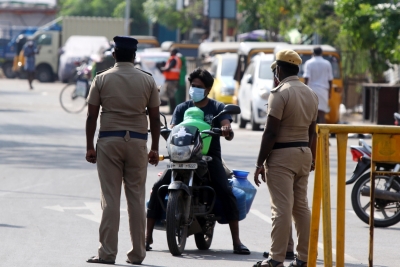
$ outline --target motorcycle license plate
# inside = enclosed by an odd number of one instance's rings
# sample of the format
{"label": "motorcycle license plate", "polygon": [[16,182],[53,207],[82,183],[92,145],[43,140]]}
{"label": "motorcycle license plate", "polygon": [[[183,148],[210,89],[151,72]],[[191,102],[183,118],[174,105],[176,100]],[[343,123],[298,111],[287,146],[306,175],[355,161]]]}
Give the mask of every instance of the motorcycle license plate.
{"label": "motorcycle license plate", "polygon": [[79,96],[84,97],[86,96],[87,84],[85,81],[77,81],[76,86],[76,95]]}
{"label": "motorcycle license plate", "polygon": [[172,164],[167,164],[167,168],[172,169],[197,169],[197,163],[170,163]]}

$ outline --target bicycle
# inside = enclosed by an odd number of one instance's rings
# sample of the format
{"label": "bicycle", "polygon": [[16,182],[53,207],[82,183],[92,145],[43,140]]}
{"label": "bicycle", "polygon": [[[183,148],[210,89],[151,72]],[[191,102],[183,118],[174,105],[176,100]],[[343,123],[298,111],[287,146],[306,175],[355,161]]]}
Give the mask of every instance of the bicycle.
{"label": "bicycle", "polygon": [[60,102],[61,106],[66,112],[71,113],[79,113],[85,108],[87,104],[86,99],[88,95],[90,87],[91,81],[91,67],[88,60],[83,60],[76,69],[69,83],[61,90],[60,95]]}

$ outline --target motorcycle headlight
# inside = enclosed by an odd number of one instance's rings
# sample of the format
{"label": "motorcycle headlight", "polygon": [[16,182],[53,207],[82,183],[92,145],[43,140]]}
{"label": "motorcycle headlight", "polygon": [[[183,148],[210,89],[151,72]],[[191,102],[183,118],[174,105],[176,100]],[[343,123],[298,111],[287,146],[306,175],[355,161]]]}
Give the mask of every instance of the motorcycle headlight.
{"label": "motorcycle headlight", "polygon": [[171,161],[184,161],[189,160],[192,152],[193,146],[194,145],[182,146],[176,146],[172,144],[169,144],[169,153]]}

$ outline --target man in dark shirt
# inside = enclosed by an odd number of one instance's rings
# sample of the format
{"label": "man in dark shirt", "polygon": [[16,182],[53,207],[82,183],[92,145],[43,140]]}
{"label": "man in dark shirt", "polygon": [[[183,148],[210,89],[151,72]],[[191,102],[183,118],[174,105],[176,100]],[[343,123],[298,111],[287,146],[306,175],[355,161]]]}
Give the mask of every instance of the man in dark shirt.
{"label": "man in dark shirt", "polygon": [[[222,202],[224,212],[230,227],[235,254],[250,254],[249,249],[241,243],[239,236],[239,214],[235,198],[229,185],[226,177],[226,173],[222,163],[221,154],[220,137],[212,137],[210,148],[208,154],[214,159],[208,163],[208,168],[212,178],[213,187]],[[204,113],[204,120],[211,125],[212,118],[221,112],[224,107],[223,103],[210,99],[207,97],[212,87],[214,80],[210,73],[204,69],[198,68],[191,73],[188,78],[191,86],[189,92],[191,100],[185,102],[178,105],[174,111],[171,123],[171,128],[183,121],[185,111],[191,107],[199,107]],[[171,180],[171,170],[165,170],[159,181],[154,184],[148,205],[147,216],[146,243],[146,250],[151,250],[150,246],[153,242],[152,235],[155,223],[160,217],[162,213],[162,209],[156,194],[159,188],[163,185],[168,185]],[[218,118],[218,121],[214,122],[213,127],[221,128],[223,137],[229,141],[233,139],[233,133],[230,124],[232,120],[230,115],[227,114]]]}

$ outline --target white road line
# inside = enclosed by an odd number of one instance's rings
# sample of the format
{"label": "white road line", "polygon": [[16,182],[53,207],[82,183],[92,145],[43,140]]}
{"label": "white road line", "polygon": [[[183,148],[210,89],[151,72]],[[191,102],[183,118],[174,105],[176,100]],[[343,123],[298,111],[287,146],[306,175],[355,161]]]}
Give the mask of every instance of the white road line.
{"label": "white road line", "polygon": [[[41,183],[27,186],[18,188],[16,189],[11,189],[5,190],[3,191],[8,191],[10,192],[6,192],[0,193],[0,197],[2,197],[6,195],[20,193],[25,193],[21,191],[23,191],[27,189],[30,189],[44,185],[50,184],[47,182],[45,183]],[[10,191],[12,190],[17,190],[15,191]],[[30,193],[32,192],[28,192],[26,193]]]}
{"label": "white road line", "polygon": [[[272,222],[271,218],[264,214],[263,214],[259,211],[255,209],[251,209],[250,212],[261,219],[270,224],[272,224]],[[359,262],[360,262],[359,260],[347,254],[345,254],[345,258],[350,261]],[[323,244],[319,242],[318,243],[318,247],[321,249],[323,249]],[[332,248],[332,253],[336,255],[336,249]]]}

